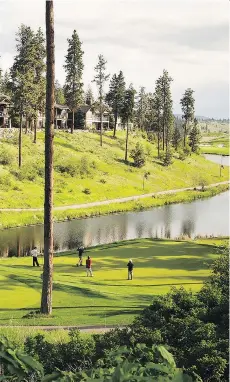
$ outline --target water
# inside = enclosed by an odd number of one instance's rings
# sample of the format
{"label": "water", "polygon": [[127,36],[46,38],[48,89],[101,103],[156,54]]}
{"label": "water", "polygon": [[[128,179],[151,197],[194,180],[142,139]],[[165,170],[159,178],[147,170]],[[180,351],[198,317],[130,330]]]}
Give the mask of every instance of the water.
{"label": "water", "polygon": [[224,156],[212,154],[204,154],[204,155],[206,159],[218,164],[221,164],[225,166],[229,166],[229,156]]}
{"label": "water", "polygon": [[[141,212],[134,212],[112,215],[55,223],[54,228],[54,239],[55,251],[64,251],[70,249],[76,248],[78,244],[82,242],[86,247],[118,241],[139,238],[174,238],[184,235],[188,236],[192,238],[198,235],[229,235],[229,222],[228,218],[229,204],[229,190],[212,198],[195,201],[191,203],[184,203],[154,208]],[[0,231],[0,256],[24,256],[28,254],[31,248],[35,245],[39,248],[43,249],[43,226],[31,226],[11,229]]]}

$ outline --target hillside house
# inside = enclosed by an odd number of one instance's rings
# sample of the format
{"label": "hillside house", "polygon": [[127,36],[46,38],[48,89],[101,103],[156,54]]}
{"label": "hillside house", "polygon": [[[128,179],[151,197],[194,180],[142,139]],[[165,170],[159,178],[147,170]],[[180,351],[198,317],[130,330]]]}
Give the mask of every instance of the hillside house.
{"label": "hillside house", "polygon": [[[80,129],[93,129],[100,130],[101,121],[100,120],[100,113],[96,105],[94,104],[90,105],[82,105],[75,113],[75,128]],[[110,127],[110,120],[109,111],[105,108],[104,112],[103,113],[103,129],[108,130]],[[73,113],[69,110],[68,117],[68,126],[69,128],[72,124],[73,117]]]}
{"label": "hillside house", "polygon": [[11,127],[11,122],[9,113],[10,103],[10,98],[7,96],[3,94],[0,94],[0,127]]}

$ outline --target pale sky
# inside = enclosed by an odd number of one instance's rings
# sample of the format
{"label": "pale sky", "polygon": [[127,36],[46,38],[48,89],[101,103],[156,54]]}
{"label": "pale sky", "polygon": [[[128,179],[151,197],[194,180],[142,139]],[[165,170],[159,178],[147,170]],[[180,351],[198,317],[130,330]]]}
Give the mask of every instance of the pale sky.
{"label": "pale sky", "polygon": [[[67,48],[67,38],[71,36],[72,32],[76,29],[83,44],[85,69],[84,74],[85,87],[90,84],[93,77],[98,54],[103,54],[108,62],[107,69],[111,75],[122,69],[128,86],[132,82],[137,90],[141,86],[145,87],[147,91],[154,91],[155,81],[162,73],[163,69],[167,69],[173,78],[172,92],[174,101],[174,113],[181,113],[179,101],[185,89],[189,87],[195,90],[196,106],[196,114],[211,117],[227,118],[229,114],[229,85],[228,61],[229,23],[228,19],[229,9],[229,0],[54,0],[55,13],[56,78],[63,84],[66,77],[63,66]],[[40,26],[45,30],[45,0],[0,0],[0,65],[4,70],[9,68],[12,64],[15,53],[15,33],[22,22],[36,29]]]}

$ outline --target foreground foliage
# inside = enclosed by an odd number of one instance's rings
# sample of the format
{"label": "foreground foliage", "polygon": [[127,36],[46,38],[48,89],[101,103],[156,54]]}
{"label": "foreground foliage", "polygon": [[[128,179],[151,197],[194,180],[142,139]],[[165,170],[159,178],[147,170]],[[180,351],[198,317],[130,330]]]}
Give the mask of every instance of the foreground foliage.
{"label": "foreground foliage", "polygon": [[56,371],[46,376],[42,365],[30,356],[17,350],[13,350],[8,347],[7,343],[2,341],[0,344],[0,361],[4,376],[0,377],[2,381],[25,381],[48,382],[56,381],[63,382],[72,381],[81,382],[85,381],[88,382],[96,380],[103,382],[139,382],[143,381],[150,382],[154,379],[154,381],[163,382],[171,381],[178,382],[191,382],[195,380],[188,375],[184,373],[182,369],[177,368],[172,355],[162,346],[153,346],[150,348],[143,344],[137,344],[136,348],[120,347],[118,350],[109,352],[103,360],[95,365],[95,367],[86,371],[74,372],[68,372]]}
{"label": "foreground foliage", "polygon": [[[24,345],[24,351],[44,366],[44,373],[53,377],[46,377],[43,381],[90,381],[96,379],[100,381],[181,381],[192,381],[217,382],[228,381],[228,279],[229,275],[227,249],[220,247],[221,256],[213,263],[211,275],[199,293],[193,294],[183,288],[178,289],[174,288],[164,297],[155,297],[152,304],[142,312],[132,325],[123,329],[116,329],[102,335],[95,335],[84,338],[76,331],[70,331],[70,341],[52,344],[42,336],[28,337]],[[10,352],[2,344],[1,361],[7,363],[12,354],[18,368],[18,359],[22,362],[26,361],[26,373],[31,372],[31,367],[39,370],[32,360],[22,358],[18,353]],[[168,351],[174,355],[176,363],[180,370],[175,368],[175,364]],[[8,368],[9,373],[16,369]],[[183,369],[189,376],[182,374]],[[162,343],[168,350],[162,348]],[[4,352],[8,352],[6,358]],[[37,379],[28,379],[32,381]]]}

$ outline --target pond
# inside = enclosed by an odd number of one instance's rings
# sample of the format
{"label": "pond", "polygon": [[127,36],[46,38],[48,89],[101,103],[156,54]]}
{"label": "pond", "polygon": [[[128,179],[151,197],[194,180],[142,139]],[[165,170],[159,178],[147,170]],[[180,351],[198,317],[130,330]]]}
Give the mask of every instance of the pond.
{"label": "pond", "polygon": [[212,154],[204,154],[204,155],[206,159],[218,164],[221,164],[225,166],[229,166],[229,156],[224,156]]}
{"label": "pond", "polygon": [[[228,216],[229,206],[229,191],[223,193],[208,199],[199,200],[189,203],[184,203],[152,208],[152,209],[140,212],[133,212],[83,219],[78,219],[70,221],[60,222],[54,224],[54,243],[55,251],[64,251],[70,249],[76,248],[79,243],[83,243],[86,247],[118,241],[139,238],[175,238],[184,235],[192,238],[198,235],[222,235],[229,236],[229,220]],[[41,249],[43,248],[43,225],[17,228],[0,231],[0,256],[26,256],[34,245]]]}

